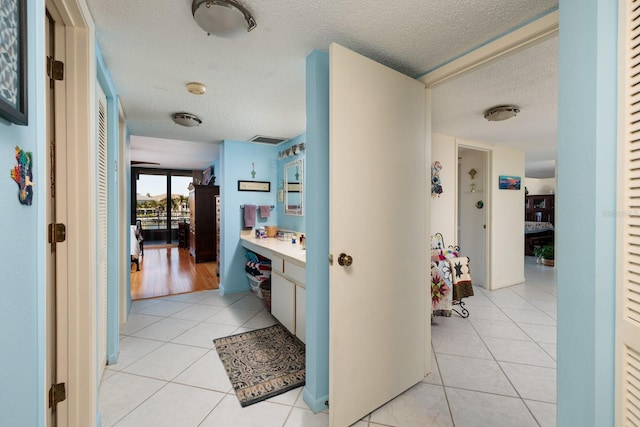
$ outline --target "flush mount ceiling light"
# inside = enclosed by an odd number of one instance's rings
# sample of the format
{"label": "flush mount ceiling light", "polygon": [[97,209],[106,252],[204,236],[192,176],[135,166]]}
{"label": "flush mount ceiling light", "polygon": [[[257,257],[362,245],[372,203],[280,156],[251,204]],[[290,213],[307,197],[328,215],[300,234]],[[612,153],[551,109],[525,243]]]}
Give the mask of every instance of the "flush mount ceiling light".
{"label": "flush mount ceiling light", "polygon": [[204,84],[196,82],[191,82],[186,85],[186,86],[189,93],[196,95],[204,95],[206,92],[206,87]]}
{"label": "flush mount ceiling light", "polygon": [[247,9],[234,0],[193,0],[192,7],[192,12],[194,19],[199,26],[210,35],[226,38],[234,38],[239,37],[254,29],[257,25],[255,20]]}
{"label": "flush mount ceiling light", "polygon": [[519,108],[513,105],[505,105],[503,106],[497,106],[486,110],[483,117],[489,121],[502,121],[516,116],[520,112]]}
{"label": "flush mount ceiling light", "polygon": [[195,127],[201,125],[202,121],[199,117],[194,114],[183,112],[175,113],[172,116],[173,121],[177,124],[187,127]]}

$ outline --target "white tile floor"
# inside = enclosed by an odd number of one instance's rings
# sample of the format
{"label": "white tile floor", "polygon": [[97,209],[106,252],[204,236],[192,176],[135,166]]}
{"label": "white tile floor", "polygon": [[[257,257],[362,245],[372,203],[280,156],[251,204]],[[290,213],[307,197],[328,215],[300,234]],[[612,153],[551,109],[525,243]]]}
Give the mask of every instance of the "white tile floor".
{"label": "white tile floor", "polygon": [[[456,426],[556,426],[556,277],[554,269],[536,264],[532,257],[527,257],[525,267],[526,283],[492,292],[476,287],[474,296],[468,299],[469,319],[436,317],[432,324],[432,373],[420,383],[357,423],[356,427],[375,426]],[[272,325],[275,321],[253,294],[237,294],[221,297],[216,290],[134,302],[129,320],[121,329],[119,363],[107,367],[100,387],[99,404],[103,427],[256,426],[328,426],[328,413],[313,414],[302,399],[301,388],[245,408],[240,407],[212,343],[214,338]]]}

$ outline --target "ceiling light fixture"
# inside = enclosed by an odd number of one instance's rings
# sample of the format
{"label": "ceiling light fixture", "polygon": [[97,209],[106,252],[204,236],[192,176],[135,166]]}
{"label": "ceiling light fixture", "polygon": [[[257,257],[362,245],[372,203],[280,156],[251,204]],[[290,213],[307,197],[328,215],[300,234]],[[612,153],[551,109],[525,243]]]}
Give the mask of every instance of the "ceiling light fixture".
{"label": "ceiling light fixture", "polygon": [[520,111],[519,107],[512,105],[505,105],[493,107],[485,111],[484,118],[490,121],[501,121],[509,119],[516,116]]}
{"label": "ceiling light fixture", "polygon": [[236,38],[241,36],[254,29],[257,25],[255,20],[249,11],[240,4],[234,0],[193,0],[192,7],[192,13],[195,21],[208,35],[212,35],[224,38]]}
{"label": "ceiling light fixture", "polygon": [[204,95],[206,92],[206,87],[204,84],[196,82],[191,82],[186,85],[186,86],[189,93],[196,95]]}
{"label": "ceiling light fixture", "polygon": [[201,125],[202,121],[199,117],[194,114],[183,112],[175,113],[172,116],[173,121],[177,124],[187,127],[195,127]]}

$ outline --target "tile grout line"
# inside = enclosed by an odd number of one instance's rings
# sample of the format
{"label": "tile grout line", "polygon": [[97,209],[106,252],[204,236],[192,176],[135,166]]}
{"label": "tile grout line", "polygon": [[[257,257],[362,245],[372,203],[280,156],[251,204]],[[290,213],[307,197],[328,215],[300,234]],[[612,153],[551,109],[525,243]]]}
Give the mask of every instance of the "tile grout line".
{"label": "tile grout line", "polygon": [[[449,399],[446,388],[444,383],[444,379],[442,375],[442,373],[439,367],[438,356],[436,352],[435,351],[433,352],[436,365],[437,370],[438,368],[438,373],[440,380],[445,399],[447,403],[447,407],[449,411],[449,416],[451,420],[452,424],[453,427],[455,427],[455,422],[453,416],[453,412],[450,404]],[[431,347],[433,348],[432,344]]]}
{"label": "tile grout line", "polygon": [[[222,392],[201,387],[175,382],[173,381],[200,360],[205,357],[209,351],[215,351],[215,347],[207,349],[209,350],[199,357],[169,380],[161,379],[128,372],[112,370],[116,373],[121,373],[165,382],[165,384],[133,408],[114,423],[114,426],[125,418],[131,413],[137,409],[169,384],[175,384],[187,387],[191,387],[203,390],[218,392],[225,395],[230,395],[229,391]],[[138,358],[127,366],[130,366],[167,344],[182,345],[195,348],[204,349],[204,347],[194,346],[186,344],[173,343],[172,340],[177,338],[198,325],[206,322],[207,319],[197,323],[190,328],[184,331],[169,341],[138,337],[133,338],[146,339],[152,341],[164,343],[157,348]],[[186,307],[181,310],[166,316],[155,316],[161,319],[147,326],[150,326],[164,319],[174,319],[170,316],[191,307]],[[199,426],[220,403],[225,398],[223,397],[207,414],[198,424]],[[258,311],[241,326],[236,327],[236,331],[260,313],[263,309]],[[192,303],[187,303],[191,306],[196,305]],[[234,325],[221,325],[224,326],[236,326]],[[126,370],[126,365],[121,368]],[[238,298],[237,302],[244,298]],[[99,381],[102,384],[104,380]],[[177,319],[180,320],[187,320],[185,319]]]}
{"label": "tile grout line", "polygon": [[[489,348],[485,342],[482,336],[478,333],[481,340],[494,359],[500,370],[503,374],[518,396],[518,397],[529,413],[537,424],[541,426],[540,422],[526,403],[524,398],[521,395],[518,389],[516,388],[511,379],[504,370],[502,366],[493,353]],[[501,307],[496,304],[497,308],[501,311],[520,329],[520,325],[517,324],[508,314],[503,311]],[[545,354],[549,354],[534,340],[533,341]],[[539,366],[524,364],[520,365],[537,367]],[[557,363],[554,358],[554,362],[556,362],[556,370],[557,368]],[[476,329],[474,325],[471,324],[474,329]],[[524,282],[526,285],[526,277]],[[523,332],[529,336],[524,330]],[[506,361],[503,363],[511,363]],[[554,369],[553,367],[548,369]]]}

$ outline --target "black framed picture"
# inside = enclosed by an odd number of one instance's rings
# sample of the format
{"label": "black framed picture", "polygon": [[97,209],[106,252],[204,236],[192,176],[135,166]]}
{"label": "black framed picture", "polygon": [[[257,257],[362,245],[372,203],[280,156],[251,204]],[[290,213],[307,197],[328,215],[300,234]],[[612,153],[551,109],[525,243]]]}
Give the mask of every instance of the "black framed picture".
{"label": "black framed picture", "polygon": [[238,191],[247,191],[266,192],[270,192],[270,181],[252,181],[238,180]]}
{"label": "black framed picture", "polygon": [[26,0],[0,0],[0,49],[0,116],[11,122],[21,125],[28,125],[27,94],[27,45],[26,12]]}

